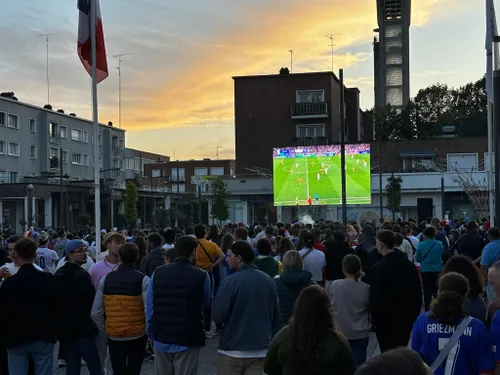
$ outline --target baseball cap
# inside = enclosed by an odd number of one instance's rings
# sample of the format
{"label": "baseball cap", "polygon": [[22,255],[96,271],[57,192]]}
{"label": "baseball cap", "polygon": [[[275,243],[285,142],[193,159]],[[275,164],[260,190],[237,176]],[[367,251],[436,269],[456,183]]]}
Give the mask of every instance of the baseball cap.
{"label": "baseball cap", "polygon": [[73,252],[78,249],[83,248],[87,248],[86,244],[81,240],[70,240],[67,244],[65,248],[65,253],[68,254]]}
{"label": "baseball cap", "polygon": [[39,233],[38,239],[40,242],[44,242],[48,240],[49,236],[47,232],[45,232],[43,231]]}

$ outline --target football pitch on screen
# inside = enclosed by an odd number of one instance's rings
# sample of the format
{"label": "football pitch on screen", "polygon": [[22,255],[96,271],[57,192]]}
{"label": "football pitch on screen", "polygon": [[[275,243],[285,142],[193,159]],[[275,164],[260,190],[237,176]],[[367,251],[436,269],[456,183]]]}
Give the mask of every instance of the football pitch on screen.
{"label": "football pitch on screen", "polygon": [[[274,206],[310,205],[342,205],[341,174],[341,155],[335,156],[304,156],[293,158],[275,158],[273,172]],[[347,204],[371,204],[370,174],[370,154],[356,154],[354,155],[346,155],[346,190]]]}

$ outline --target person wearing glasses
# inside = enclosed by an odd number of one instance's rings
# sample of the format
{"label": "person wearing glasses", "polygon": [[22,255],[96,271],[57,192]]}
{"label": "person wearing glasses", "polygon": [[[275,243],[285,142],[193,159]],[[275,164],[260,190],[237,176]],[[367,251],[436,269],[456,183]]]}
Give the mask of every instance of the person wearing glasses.
{"label": "person wearing glasses", "polygon": [[55,278],[58,288],[60,301],[64,301],[60,307],[57,321],[60,323],[58,327],[58,338],[64,350],[67,375],[80,374],[81,359],[86,361],[90,375],[102,375],[102,369],[96,341],[98,330],[91,317],[91,312],[95,296],[95,291],[90,274],[81,266],[87,262],[88,250],[84,240],[70,240],[65,247],[66,263],[55,272]]}

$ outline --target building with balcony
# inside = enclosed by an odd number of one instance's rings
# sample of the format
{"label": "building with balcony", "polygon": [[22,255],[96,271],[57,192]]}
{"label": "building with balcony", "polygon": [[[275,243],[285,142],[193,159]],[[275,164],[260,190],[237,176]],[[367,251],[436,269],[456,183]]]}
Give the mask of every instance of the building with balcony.
{"label": "building with balcony", "polygon": [[375,107],[383,107],[388,104],[401,109],[405,107],[410,98],[409,49],[409,29],[411,22],[411,0],[377,0],[377,14],[378,28],[373,31],[378,33],[374,40],[374,63]]}
{"label": "building with balcony", "polygon": [[[280,74],[233,77],[234,83],[236,175],[247,175],[257,168],[272,169],[272,147],[319,145],[336,143],[340,142],[340,87],[338,79],[333,72],[315,72],[311,73]],[[373,131],[366,131],[366,127],[363,123],[365,117],[359,108],[359,90],[355,88],[344,88],[345,99],[346,133],[347,142],[357,142],[373,139]]]}

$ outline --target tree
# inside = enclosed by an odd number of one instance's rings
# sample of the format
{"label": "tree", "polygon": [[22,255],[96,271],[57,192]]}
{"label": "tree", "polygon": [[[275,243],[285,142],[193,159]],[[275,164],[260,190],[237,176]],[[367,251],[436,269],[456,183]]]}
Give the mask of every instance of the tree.
{"label": "tree", "polygon": [[387,202],[387,208],[392,211],[393,215],[394,220],[395,213],[400,213],[401,197],[401,187],[403,181],[401,177],[396,177],[392,176],[387,179],[388,183],[386,186]]}
{"label": "tree", "polygon": [[133,182],[129,181],[126,186],[125,194],[124,199],[124,215],[126,220],[130,225],[134,225],[138,218],[138,210],[137,205],[138,201],[137,188]]}
{"label": "tree", "polygon": [[211,216],[216,219],[221,220],[219,221],[227,220],[229,216],[229,207],[226,200],[228,196],[227,186],[221,178],[217,178],[212,181],[213,203]]}
{"label": "tree", "polygon": [[377,139],[388,140],[422,139],[435,137],[442,134],[442,127],[446,125],[453,125],[457,134],[461,136],[482,136],[487,134],[487,98],[484,77],[478,81],[469,83],[459,88],[450,88],[446,85],[436,84],[420,90],[402,111],[389,105],[385,107],[374,109],[375,117],[375,126],[377,134]]}

